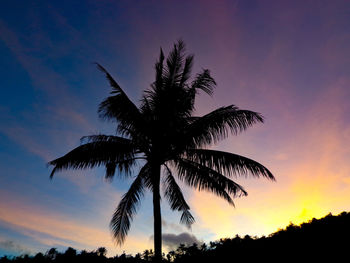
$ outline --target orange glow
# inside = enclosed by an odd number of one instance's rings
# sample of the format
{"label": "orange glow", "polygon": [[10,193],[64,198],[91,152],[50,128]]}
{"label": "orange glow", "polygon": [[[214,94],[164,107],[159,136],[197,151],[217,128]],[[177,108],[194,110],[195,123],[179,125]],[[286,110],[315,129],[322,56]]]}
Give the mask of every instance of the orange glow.
{"label": "orange glow", "polygon": [[[213,195],[205,193],[194,193],[191,199],[191,207],[197,216],[197,223],[200,227],[215,234],[216,238],[231,237],[237,234],[244,235],[267,235],[285,227],[290,223],[299,224],[314,218],[319,218],[331,213],[335,214],[349,210],[350,192],[350,168],[348,164],[350,153],[350,147],[348,143],[350,135],[350,130],[342,120],[343,109],[342,109],[344,94],[338,87],[350,81],[337,83],[331,91],[321,95],[322,103],[313,105],[312,109],[305,115],[303,120],[298,120],[298,124],[289,123],[291,126],[296,125],[303,127],[298,133],[288,135],[289,139],[277,153],[270,153],[266,156],[253,156],[257,160],[274,160],[273,171],[278,181],[272,183],[262,179],[247,180],[238,177],[237,182],[245,187],[250,195],[235,200],[236,208],[231,207]],[[254,153],[254,147],[247,142],[248,150]],[[330,109],[323,105],[337,105]],[[231,146],[225,145],[226,150],[230,151]],[[258,153],[259,148],[255,148]]]}
{"label": "orange glow", "polygon": [[[110,255],[123,252],[123,248],[117,247],[112,240],[112,236],[107,227],[99,223],[95,224],[88,221],[88,219],[83,222],[80,220],[75,220],[62,214],[27,203],[23,200],[16,199],[16,197],[9,198],[9,194],[6,193],[9,201],[0,203],[0,211],[7,211],[5,212],[0,212],[0,220],[10,227],[23,234],[29,236],[43,244],[53,247],[59,245],[67,247],[72,246],[79,249],[97,249],[96,245],[106,247]],[[148,236],[138,235],[137,236],[129,235],[124,245],[128,247],[128,252],[132,253],[136,253],[151,247],[151,244]]]}

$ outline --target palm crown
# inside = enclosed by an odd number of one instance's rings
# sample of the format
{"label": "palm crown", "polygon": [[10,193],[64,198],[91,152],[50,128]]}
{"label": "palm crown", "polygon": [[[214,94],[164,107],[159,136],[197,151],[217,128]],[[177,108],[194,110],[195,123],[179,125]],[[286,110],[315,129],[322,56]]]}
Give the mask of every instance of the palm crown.
{"label": "palm crown", "polygon": [[150,88],[144,92],[139,107],[134,104],[108,72],[100,64],[96,66],[104,73],[112,88],[111,95],[101,102],[98,110],[100,118],[117,121],[117,135],[95,135],[83,137],[81,145],[65,155],[48,163],[54,166],[51,177],[58,171],[64,169],[78,169],[91,168],[103,165],[106,169],[106,178],[111,178],[116,174],[124,174],[131,175],[131,168],[141,162],[142,167],[132,183],[129,190],[125,193],[113,215],[110,225],[116,240],[119,244],[123,243],[127,234],[138,204],[148,188],[153,194],[155,238],[155,255],[161,256],[161,225],[160,202],[160,185],[162,184],[163,194],[169,203],[172,210],[181,211],[181,222],[189,226],[195,221],[178,184],[178,180],[198,190],[207,190],[223,198],[233,205],[233,197],[247,194],[243,187],[230,179],[234,176],[243,175],[262,176],[274,180],[273,175],[267,168],[255,161],[236,154],[208,149],[210,145],[227,137],[230,133],[237,134],[257,122],[263,122],[263,117],[258,113],[246,110],[242,110],[233,105],[221,107],[201,117],[194,116],[195,96],[201,91],[211,95],[216,84],[208,69],[197,74],[190,82],[191,71],[193,63],[193,56],[185,54],[185,45],[181,40],[174,45],[166,60],[161,49],[159,60],[155,64],[155,79]]}

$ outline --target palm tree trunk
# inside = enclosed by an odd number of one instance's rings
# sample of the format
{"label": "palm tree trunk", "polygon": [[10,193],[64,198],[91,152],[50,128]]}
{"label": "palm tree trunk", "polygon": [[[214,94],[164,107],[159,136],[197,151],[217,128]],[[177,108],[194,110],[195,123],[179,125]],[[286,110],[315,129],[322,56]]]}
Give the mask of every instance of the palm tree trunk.
{"label": "palm tree trunk", "polygon": [[161,217],[160,196],[160,168],[162,168],[158,165],[159,166],[154,167],[153,172],[154,179],[155,181],[153,187],[154,187],[153,192],[153,202],[154,222],[154,241],[155,261],[157,262],[161,262],[162,258],[162,226]]}

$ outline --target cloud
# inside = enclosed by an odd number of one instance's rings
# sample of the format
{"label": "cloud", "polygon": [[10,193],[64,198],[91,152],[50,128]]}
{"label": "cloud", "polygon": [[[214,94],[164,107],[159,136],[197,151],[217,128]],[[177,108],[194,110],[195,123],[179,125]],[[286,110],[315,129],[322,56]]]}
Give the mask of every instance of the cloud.
{"label": "cloud", "polygon": [[[103,230],[94,228],[92,226],[82,222],[78,222],[59,213],[56,213],[52,211],[46,211],[41,207],[36,207],[31,204],[26,204],[17,202],[9,201],[0,205],[1,211],[6,211],[6,213],[0,213],[0,220],[9,225],[14,229],[24,234],[33,233],[32,236],[48,236],[52,239],[59,239],[68,241],[72,241],[76,243],[83,244],[90,247],[99,242],[104,243],[110,241],[110,236]],[[23,215],[25,215],[25,220],[23,220]]]}
{"label": "cloud", "polygon": [[32,135],[32,131],[28,128],[24,128],[19,124],[4,123],[6,124],[0,124],[0,132],[15,142],[20,145],[26,150],[31,153],[40,157],[46,162],[53,159],[53,154],[49,151],[47,146],[39,142],[39,138]]}
{"label": "cloud", "polygon": [[8,252],[10,252],[18,254],[28,254],[31,252],[26,248],[25,248],[21,245],[11,240],[0,240],[0,248]]}
{"label": "cloud", "polygon": [[163,240],[163,244],[170,250],[173,250],[177,248],[180,244],[191,245],[194,243],[198,244],[203,243],[197,239],[196,236],[186,232],[185,232],[178,234],[178,235],[170,233],[164,233],[162,236]]}
{"label": "cloud", "polygon": [[179,232],[183,231],[183,227],[181,225],[166,221],[167,220],[162,219],[162,227],[166,229],[172,230],[178,232]]}
{"label": "cloud", "polygon": [[[126,248],[128,253],[136,253],[150,247],[148,235],[139,234],[136,238],[131,232],[122,248],[115,246],[108,228],[107,223],[104,219],[108,220],[106,216],[107,212],[111,213],[111,210],[106,208],[96,209],[97,213],[86,217],[84,220],[82,216],[77,215],[73,216],[42,206],[33,204],[33,202],[4,191],[0,191],[0,199],[7,201],[0,203],[0,223],[22,235],[42,244],[41,249],[44,247],[55,247],[60,246],[66,247],[71,246],[80,249],[95,249],[100,246],[106,247],[111,255],[119,253]],[[105,207],[113,206],[113,201],[105,203]],[[107,193],[107,196],[115,196],[115,193]],[[3,245],[11,246],[11,242],[6,242]],[[104,200],[107,199],[105,194]],[[100,192],[95,194],[102,194]]]}

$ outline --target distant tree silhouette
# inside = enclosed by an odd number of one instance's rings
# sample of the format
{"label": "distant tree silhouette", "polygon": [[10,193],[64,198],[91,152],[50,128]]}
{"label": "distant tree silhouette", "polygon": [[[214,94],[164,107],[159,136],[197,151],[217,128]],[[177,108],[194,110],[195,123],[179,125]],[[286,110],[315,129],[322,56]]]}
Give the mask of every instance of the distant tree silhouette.
{"label": "distant tree silhouette", "polygon": [[162,255],[162,233],[160,199],[161,201],[160,185],[163,184],[164,196],[169,202],[171,209],[182,212],[181,222],[190,227],[194,220],[189,207],[175,178],[196,189],[209,191],[224,199],[233,205],[233,197],[247,194],[244,188],[229,178],[234,176],[251,174],[256,177],[262,176],[271,179],[275,179],[269,170],[254,160],[232,153],[206,149],[209,146],[225,138],[231,133],[236,134],[259,122],[263,122],[263,118],[259,113],[240,109],[234,105],[221,107],[203,116],[194,116],[196,95],[201,91],[211,95],[216,84],[207,68],[190,80],[194,56],[185,54],[185,44],[178,40],[166,60],[161,49],[159,59],[155,65],[155,80],[150,89],[145,90],[139,108],[134,104],[114,79],[100,64],[96,66],[104,73],[112,88],[111,95],[101,102],[98,110],[100,118],[117,122],[117,135],[91,135],[82,138],[82,144],[62,157],[48,163],[53,166],[51,177],[59,170],[68,169],[84,169],[103,165],[106,169],[106,178],[111,179],[116,173],[131,175],[131,170],[138,163],[142,165],[129,190],[125,193],[113,215],[110,225],[116,240],[119,244],[123,243],[130,227],[131,222],[146,188],[153,192],[154,240],[155,259],[160,262]]}
{"label": "distant tree silhouette", "polygon": [[74,248],[70,247],[68,247],[64,254],[66,257],[75,257],[77,253],[77,252]]}
{"label": "distant tree silhouette", "polygon": [[50,259],[51,260],[53,260],[57,257],[58,253],[57,249],[56,248],[53,248],[49,249],[46,253],[46,257]]}
{"label": "distant tree silhouette", "polygon": [[[181,244],[176,250],[168,252],[165,258],[168,262],[179,263],[208,262],[231,262],[235,261],[254,262],[262,262],[266,261],[271,262],[324,262],[328,260],[330,262],[349,262],[349,257],[350,213],[344,212],[337,216],[329,215],[320,219],[313,219],[298,226],[291,224],[284,229],[279,230],[266,237],[252,237],[248,235],[241,237],[237,235],[233,238],[227,238],[216,241],[211,241],[208,245],[204,244],[200,246],[194,244],[186,246]],[[74,248],[69,248],[63,253],[59,252],[54,248],[49,250],[53,252],[54,257],[39,252],[35,256],[23,255],[15,257],[10,257],[4,256],[0,258],[0,263],[65,263],[69,262],[80,263],[143,263],[152,262],[154,258],[154,254],[152,250],[146,250],[141,254],[139,253],[134,256],[123,254],[108,258],[103,255],[103,249],[99,249],[89,252],[84,250],[77,254]]]}
{"label": "distant tree silhouette", "polygon": [[103,257],[105,257],[107,253],[107,249],[105,247],[101,247],[96,250],[98,256]]}
{"label": "distant tree silhouette", "polygon": [[46,259],[44,255],[42,254],[44,253],[40,253],[40,252],[38,253],[34,256],[33,261],[37,263],[42,263],[46,262]]}

